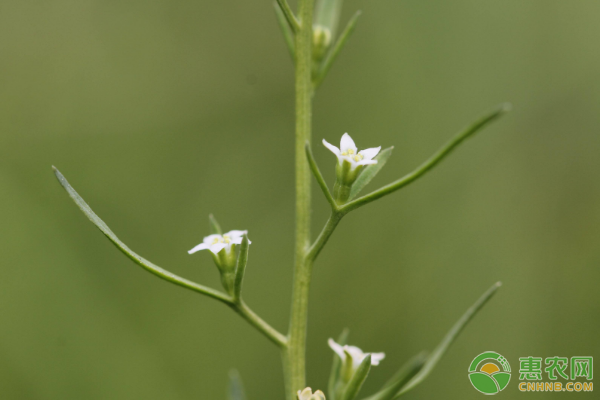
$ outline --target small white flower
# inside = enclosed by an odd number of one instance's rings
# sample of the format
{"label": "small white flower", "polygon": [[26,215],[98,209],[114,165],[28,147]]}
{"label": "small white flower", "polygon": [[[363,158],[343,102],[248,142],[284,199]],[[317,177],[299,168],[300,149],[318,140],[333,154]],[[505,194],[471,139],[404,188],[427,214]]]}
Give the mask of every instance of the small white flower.
{"label": "small white flower", "polygon": [[324,145],[337,156],[340,167],[345,159],[347,161],[351,164],[351,170],[353,170],[360,166],[371,164],[376,164],[378,160],[372,160],[380,151],[381,147],[365,149],[357,152],[357,148],[353,140],[347,132],[341,137],[340,147],[339,149],[335,146],[329,143],[324,139],[323,140]]}
{"label": "small white flower", "polygon": [[191,254],[201,250],[210,250],[213,254],[217,255],[221,250],[225,249],[226,253],[230,253],[232,245],[237,244],[241,244],[243,239],[243,235],[248,233],[247,231],[233,230],[222,235],[218,234],[213,234],[204,238],[202,243],[187,252]]}
{"label": "small white flower", "polygon": [[343,345],[345,346],[340,345],[330,338],[328,341],[330,348],[341,358],[343,365],[347,362],[349,357],[352,364],[352,371],[356,371],[366,356],[371,355],[371,365],[377,366],[385,357],[385,353],[364,353],[360,348],[353,346]]}
{"label": "small white flower", "polygon": [[322,391],[318,390],[313,394],[312,390],[309,386],[303,390],[297,392],[298,400],[325,400],[325,396]]}

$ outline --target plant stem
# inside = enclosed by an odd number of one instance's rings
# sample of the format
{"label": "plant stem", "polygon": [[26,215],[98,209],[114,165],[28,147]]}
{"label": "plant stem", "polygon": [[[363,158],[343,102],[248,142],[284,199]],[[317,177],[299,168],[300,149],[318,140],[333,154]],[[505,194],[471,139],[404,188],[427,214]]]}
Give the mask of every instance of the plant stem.
{"label": "plant stem", "polygon": [[273,328],[255,313],[242,301],[237,301],[239,302],[229,304],[231,308],[262,333],[275,344],[282,348],[286,348],[287,339],[286,337]]}
{"label": "plant stem", "polygon": [[295,267],[289,333],[289,340],[286,353],[284,356],[287,398],[293,400],[297,391],[303,389],[306,383],[305,372],[306,339],[308,299],[312,261],[307,258],[308,247],[310,243],[310,216],[311,210],[310,183],[310,171],[305,152],[305,144],[311,140],[312,101],[312,84],[311,79],[312,57],[312,27],[314,4],[314,0],[299,0],[298,9],[300,24],[296,34],[296,77],[295,81],[296,95],[296,137],[295,141],[296,197]]}

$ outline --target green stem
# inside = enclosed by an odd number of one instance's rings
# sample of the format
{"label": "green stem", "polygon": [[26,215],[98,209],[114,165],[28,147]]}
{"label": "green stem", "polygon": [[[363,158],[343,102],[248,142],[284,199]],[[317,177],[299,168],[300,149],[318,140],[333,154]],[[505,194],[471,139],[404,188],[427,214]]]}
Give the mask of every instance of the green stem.
{"label": "green stem", "polygon": [[312,263],[307,257],[307,253],[310,242],[310,200],[310,172],[308,163],[305,153],[305,144],[311,140],[312,96],[311,67],[312,61],[312,25],[315,0],[300,0],[298,6],[298,13],[300,21],[296,36],[296,77],[295,81],[296,95],[296,137],[295,146],[296,168],[296,210],[295,265],[288,346],[283,358],[285,366],[287,399],[294,400],[297,392],[306,386],[305,373],[306,338],[308,298]]}
{"label": "green stem", "polygon": [[262,333],[275,344],[282,348],[285,348],[287,344],[287,338],[272,327],[249,308],[242,300],[238,302],[229,304],[231,308]]}

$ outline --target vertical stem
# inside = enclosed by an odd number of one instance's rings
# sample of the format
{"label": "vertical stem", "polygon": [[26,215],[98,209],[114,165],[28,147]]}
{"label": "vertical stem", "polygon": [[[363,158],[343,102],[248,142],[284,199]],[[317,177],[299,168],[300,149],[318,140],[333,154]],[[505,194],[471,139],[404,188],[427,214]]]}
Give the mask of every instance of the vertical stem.
{"label": "vertical stem", "polygon": [[314,4],[315,0],[299,0],[298,11],[300,22],[300,28],[296,34],[296,78],[295,82],[296,96],[296,141],[295,145],[296,167],[296,216],[295,261],[294,279],[289,334],[289,341],[287,352],[284,356],[287,396],[289,400],[295,399],[295,393],[306,386],[305,360],[308,298],[312,263],[307,257],[308,248],[310,244],[310,216],[311,210],[310,199],[310,172],[308,163],[305,153],[305,145],[311,138],[312,102],[312,83],[311,79],[312,59],[312,27]]}

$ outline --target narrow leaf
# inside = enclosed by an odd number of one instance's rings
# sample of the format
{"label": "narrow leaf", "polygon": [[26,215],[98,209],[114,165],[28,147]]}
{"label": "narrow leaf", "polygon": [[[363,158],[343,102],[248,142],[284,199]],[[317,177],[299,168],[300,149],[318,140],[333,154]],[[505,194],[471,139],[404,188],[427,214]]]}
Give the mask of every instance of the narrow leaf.
{"label": "narrow leaf", "polygon": [[276,16],[281,30],[288,49],[293,60],[295,60],[295,49],[294,34],[279,3],[275,2],[274,5]]}
{"label": "narrow leaf", "polygon": [[249,244],[249,240],[247,234],[244,234],[243,239],[241,245],[240,253],[238,257],[235,275],[234,288],[234,294],[233,292],[234,301],[241,299],[241,294],[243,282],[246,266],[248,260]]}
{"label": "narrow leaf", "polygon": [[427,354],[423,352],[409,360],[378,392],[364,400],[392,400],[398,393],[406,383],[410,381],[423,367],[427,359]]}
{"label": "narrow leaf", "polygon": [[217,234],[222,235],[223,233],[221,228],[220,225],[212,213],[209,216],[209,230],[211,234]]}
{"label": "narrow leaf", "polygon": [[[339,380],[341,365],[341,360],[339,356],[334,352],[332,367],[328,384],[328,400],[336,400],[336,387]],[[350,331],[346,328],[342,332],[338,338],[337,343],[343,346],[347,343],[347,339]]]}
{"label": "narrow leaf", "polygon": [[349,382],[341,400],[353,400],[358,394],[370,371],[371,367],[371,354],[368,354],[363,360]]}
{"label": "narrow leaf", "polygon": [[231,370],[229,374],[228,400],[246,400],[245,392],[241,378],[237,370]]}
{"label": "narrow leaf", "polygon": [[401,178],[370,193],[348,203],[342,208],[342,212],[345,214],[355,209],[396,191],[417,180],[437,165],[456,148],[467,139],[471,137],[483,128],[508,112],[511,108],[510,103],[504,103],[478,120],[456,135],[432,156],[413,171]]}
{"label": "narrow leaf", "polygon": [[400,392],[396,397],[397,398],[414,388],[424,380],[430,373],[466,325],[494,294],[501,285],[501,282],[497,282],[480,297],[465,313],[455,324],[432,353],[421,370]]}
{"label": "narrow leaf", "polygon": [[284,15],[286,20],[293,32],[297,32],[299,29],[300,25],[298,21],[290,7],[287,1],[288,0],[276,0],[280,8]]}
{"label": "narrow leaf", "polygon": [[377,164],[371,164],[365,167],[365,168],[360,174],[352,186],[349,198],[348,200],[352,200],[379,172],[384,166],[391,155],[392,154],[393,146],[381,151],[374,159],[378,161]]}
{"label": "narrow leaf", "polygon": [[110,241],[122,252],[128,257],[143,268],[153,274],[172,283],[209,296],[228,304],[230,304],[230,299],[222,293],[213,289],[198,284],[176,275],[155,265],[134,252],[121,241],[110,229],[92,210],[89,206],[71,186],[63,175],[54,167],[53,168],[56,176],[60,183],[83,213],[87,216],[90,221],[95,224]]}
{"label": "narrow leaf", "polygon": [[315,12],[315,25],[319,25],[328,28],[330,31],[333,38],[335,35],[341,12],[343,0],[318,0]]}
{"label": "narrow leaf", "polygon": [[309,166],[323,193],[333,209],[337,209],[337,204],[333,198],[331,193],[321,173],[312,153],[312,150],[308,141],[305,145],[305,153],[309,162]]}
{"label": "narrow leaf", "polygon": [[313,82],[313,85],[315,89],[319,87],[337,57],[347,41],[353,32],[356,26],[357,21],[361,14],[361,11],[357,11],[352,18],[348,23],[340,36],[336,42],[322,62]]}

